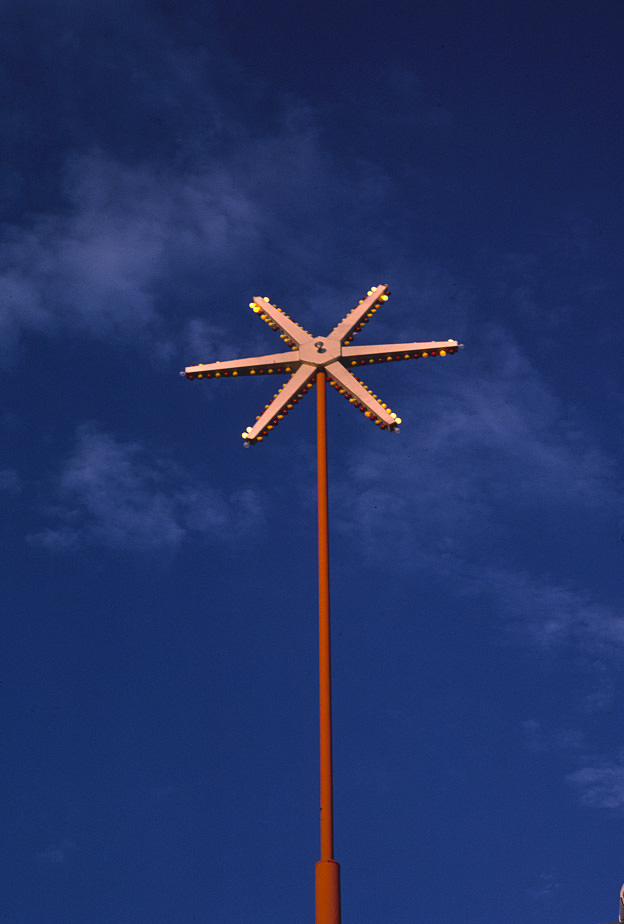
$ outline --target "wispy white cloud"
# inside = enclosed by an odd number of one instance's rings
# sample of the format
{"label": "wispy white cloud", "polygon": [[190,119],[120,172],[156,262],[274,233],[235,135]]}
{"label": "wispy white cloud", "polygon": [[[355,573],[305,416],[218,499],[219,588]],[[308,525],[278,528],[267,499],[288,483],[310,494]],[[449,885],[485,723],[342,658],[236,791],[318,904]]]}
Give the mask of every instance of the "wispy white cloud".
{"label": "wispy white cloud", "polygon": [[11,494],[19,494],[21,491],[21,484],[20,479],[17,473],[14,469],[5,469],[0,471],[0,493]]}
{"label": "wispy white cloud", "polygon": [[[479,595],[499,618],[503,632],[525,644],[555,653],[565,649],[593,667],[587,678],[584,707],[587,712],[604,711],[615,693],[606,668],[624,651],[624,611],[617,601],[597,595],[595,585],[581,573],[572,574],[563,549],[543,557],[542,550],[550,548],[548,534],[557,539],[568,523],[605,524],[624,504],[621,477],[616,461],[592,436],[581,415],[558,398],[515,342],[500,329],[475,330],[475,337],[490,348],[476,363],[466,353],[417,369],[418,383],[424,398],[404,392],[393,405],[404,421],[397,437],[380,434],[375,448],[354,446],[337,490],[337,525],[378,561],[381,556],[394,570],[426,569],[451,581],[465,595]],[[529,528],[533,542],[519,541]],[[375,386],[387,401],[382,383]]]}
{"label": "wispy white cloud", "polygon": [[[437,556],[450,549],[469,563],[477,540],[494,550],[515,517],[538,511],[541,518],[569,509],[580,516],[605,514],[624,502],[624,493],[616,461],[584,430],[582,417],[558,399],[513,340],[499,329],[475,331],[481,356],[476,363],[466,353],[418,370],[418,393],[405,391],[393,405],[403,419],[399,452],[380,439],[376,449],[355,447],[338,495],[346,499],[340,516],[344,527],[373,542],[388,531],[398,536],[391,549],[410,547],[410,556]],[[483,356],[483,342],[487,343],[488,353]]]}
{"label": "wispy white cloud", "polygon": [[578,794],[581,804],[591,807],[620,812],[624,807],[624,751],[620,753],[615,759],[611,759],[587,753],[586,743],[588,735],[579,728],[558,729],[545,727],[543,723],[534,719],[521,722],[521,732],[524,745],[528,750],[539,753],[554,752],[565,754],[579,767],[565,776],[565,780]]}
{"label": "wispy white cloud", "polygon": [[545,648],[569,645],[592,656],[597,655],[605,658],[620,657],[624,646],[624,609],[594,600],[589,592],[576,590],[546,579],[510,570],[486,569],[479,576],[475,575],[471,585],[472,589],[489,595],[494,600],[502,618],[518,633]]}
{"label": "wispy white cloud", "polygon": [[545,872],[540,874],[538,881],[534,885],[527,887],[526,892],[527,896],[535,902],[539,902],[553,898],[561,890],[561,884],[557,877],[551,872]]}
{"label": "wispy white cloud", "polygon": [[584,747],[584,735],[581,729],[572,727],[553,729],[545,725],[539,720],[532,718],[521,722],[520,727],[521,741],[526,749],[537,753],[550,751],[554,749],[568,753],[578,753]]}
{"label": "wispy white cloud", "polygon": [[57,844],[52,845],[45,849],[40,851],[36,854],[36,858],[41,862],[55,866],[64,865],[76,850],[76,844],[72,841],[67,839],[63,839]]}
{"label": "wispy white cloud", "polygon": [[[228,177],[215,170],[196,176],[175,176],[147,167],[126,167],[98,155],[75,159],[68,167],[66,182],[68,208],[61,213],[38,216],[28,226],[4,227],[0,246],[4,268],[0,278],[0,331],[6,359],[23,331],[78,333],[99,338],[147,338],[156,347],[166,335],[166,326],[156,290],[171,278],[179,264],[190,259],[212,263],[249,231],[251,207],[242,191],[233,189]],[[198,339],[197,322],[190,322],[187,339]]]}
{"label": "wispy white cloud", "polygon": [[[48,334],[64,333],[106,339],[137,340],[162,354],[171,353],[173,337],[179,350],[200,333],[197,313],[213,289],[216,269],[221,279],[255,266],[254,277],[264,279],[266,247],[274,248],[274,263],[283,267],[283,286],[288,290],[297,276],[303,289],[316,286],[322,262],[326,281],[336,275],[337,251],[360,253],[355,226],[341,227],[340,215],[358,212],[357,202],[381,203],[385,179],[369,165],[361,164],[354,171],[338,165],[322,150],[317,130],[293,104],[271,134],[258,137],[205,160],[196,170],[155,166],[149,163],[127,166],[99,152],[67,158],[64,180],[65,204],[59,211],[30,216],[18,225],[5,225],[0,234],[3,270],[0,274],[0,340],[5,361],[10,360],[23,333],[31,331]],[[326,237],[343,236],[340,249]],[[212,323],[211,339],[224,336]]]}
{"label": "wispy white cloud", "polygon": [[624,756],[616,760],[599,760],[587,765],[568,775],[567,779],[569,783],[578,789],[582,803],[588,806],[621,811],[624,807]]}
{"label": "wispy white cloud", "polygon": [[222,537],[227,528],[237,525],[257,523],[263,516],[262,499],[252,489],[241,489],[226,497],[220,492],[191,478],[188,473],[170,461],[152,457],[138,442],[123,442],[91,425],[78,428],[75,450],[63,467],[54,489],[56,504],[47,511],[54,524],[30,534],[29,540],[53,552],[70,551],[89,546],[102,546],[118,550],[150,550],[175,548],[190,534]]}

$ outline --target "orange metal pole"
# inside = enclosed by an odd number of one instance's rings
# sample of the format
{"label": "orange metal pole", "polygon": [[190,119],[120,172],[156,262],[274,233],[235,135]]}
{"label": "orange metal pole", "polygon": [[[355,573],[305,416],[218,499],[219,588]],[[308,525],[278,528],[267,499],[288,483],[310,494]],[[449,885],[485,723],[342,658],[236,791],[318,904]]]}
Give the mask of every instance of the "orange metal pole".
{"label": "orange metal pole", "polygon": [[325,371],[319,370],[316,375],[317,397],[317,456],[318,478],[318,541],[319,563],[319,691],[320,725],[320,809],[321,857],[315,868],[316,924],[340,924],[340,874],[339,865],[333,858],[333,791],[332,766],[331,677],[330,638],[328,516],[327,459]]}

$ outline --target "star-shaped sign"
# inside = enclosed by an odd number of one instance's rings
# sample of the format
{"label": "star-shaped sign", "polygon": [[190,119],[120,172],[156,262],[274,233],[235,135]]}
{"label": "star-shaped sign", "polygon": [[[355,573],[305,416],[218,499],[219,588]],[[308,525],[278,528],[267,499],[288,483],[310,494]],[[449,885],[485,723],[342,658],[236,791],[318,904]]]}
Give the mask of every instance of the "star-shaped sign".
{"label": "star-shaped sign", "polygon": [[387,285],[379,285],[369,290],[367,294],[327,336],[313,337],[267,298],[255,297],[250,306],[272,329],[278,332],[291,352],[189,366],[180,374],[191,380],[244,375],[287,374],[291,376],[257,418],[255,424],[241,434],[247,445],[262,441],[312,386],[318,371],[324,371],[331,384],[355,406],[383,430],[396,430],[401,420],[364,385],[355,372],[370,364],[415,358],[443,356],[457,352],[461,345],[454,340],[363,346],[349,346],[355,336],[390,296]]}

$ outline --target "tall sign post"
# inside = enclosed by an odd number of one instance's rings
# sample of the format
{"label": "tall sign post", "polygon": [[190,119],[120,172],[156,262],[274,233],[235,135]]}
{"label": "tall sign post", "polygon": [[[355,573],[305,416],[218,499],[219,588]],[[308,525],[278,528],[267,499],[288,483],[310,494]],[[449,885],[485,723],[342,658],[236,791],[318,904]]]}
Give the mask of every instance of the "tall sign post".
{"label": "tall sign post", "polygon": [[326,380],[382,430],[393,431],[398,429],[401,419],[364,384],[356,373],[371,364],[415,358],[440,357],[457,352],[461,345],[454,340],[391,344],[358,347],[350,345],[356,335],[390,296],[387,285],[379,285],[370,289],[367,294],[327,336],[313,337],[267,298],[255,297],[250,306],[282,339],[291,351],[255,357],[188,366],[181,374],[190,380],[235,377],[243,375],[289,375],[288,379],[251,426],[241,433],[246,445],[262,442],[315,383],[317,392],[318,542],[319,592],[319,692],[320,738],[320,856],[315,869],[316,924],[340,924],[340,880],[339,865],[334,858],[330,628],[326,407]]}

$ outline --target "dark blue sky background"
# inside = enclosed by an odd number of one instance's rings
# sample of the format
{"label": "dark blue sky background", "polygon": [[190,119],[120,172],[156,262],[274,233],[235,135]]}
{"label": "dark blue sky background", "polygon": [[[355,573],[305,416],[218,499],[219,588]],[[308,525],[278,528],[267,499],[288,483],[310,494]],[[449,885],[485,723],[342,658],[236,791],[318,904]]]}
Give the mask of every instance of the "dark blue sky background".
{"label": "dark blue sky background", "polygon": [[282,342],[248,310],[251,297],[265,294],[314,333],[326,334],[371,285],[388,283],[394,295],[359,339],[371,343],[456,338],[467,346],[457,357],[371,368],[366,381],[404,419],[399,436],[381,433],[333,392],[328,395],[334,658],[336,856],[342,867],[344,924],[407,924],[458,919],[467,924],[595,924],[617,918],[617,893],[624,877],[623,588],[622,394],[623,24],[622,2],[373,3],[125,2],[4,0],[1,19],[0,321],[2,552],[2,924],[257,924],[313,920],[313,866],[318,857],[315,442],[313,394],[262,444],[244,452],[240,435],[281,383],[250,379],[188,383],[177,376],[185,365],[279,350]]}

